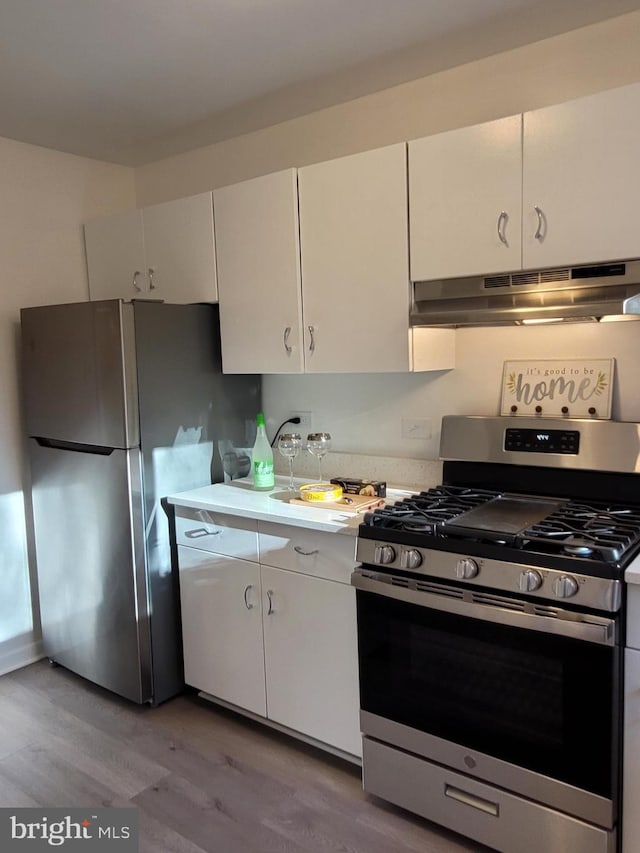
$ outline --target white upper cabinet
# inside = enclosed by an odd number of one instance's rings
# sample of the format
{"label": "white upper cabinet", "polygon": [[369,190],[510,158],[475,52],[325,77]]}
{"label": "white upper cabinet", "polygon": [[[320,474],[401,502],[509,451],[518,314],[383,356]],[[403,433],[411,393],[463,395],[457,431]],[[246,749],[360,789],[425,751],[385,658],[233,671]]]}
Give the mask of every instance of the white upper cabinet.
{"label": "white upper cabinet", "polygon": [[375,372],[445,369],[453,367],[453,332],[449,330],[408,330],[410,295],[408,261],[406,150],[405,143],[259,178],[214,191],[223,365],[226,373]]}
{"label": "white upper cabinet", "polygon": [[408,323],[410,291],[409,284],[407,228],[406,145],[403,143],[301,168],[298,174],[306,372],[371,372],[404,371],[412,369]]}
{"label": "white upper cabinet", "polygon": [[302,347],[302,323],[297,186],[296,170],[290,169],[215,190],[214,195],[223,369],[229,373],[300,373],[305,369]]}
{"label": "white upper cabinet", "polygon": [[116,298],[152,298],[174,303],[217,302],[217,291],[212,200],[211,192],[201,194],[152,206],[120,215],[91,221],[85,224],[85,240],[89,278],[90,299],[94,300]]}
{"label": "white upper cabinet", "polygon": [[521,184],[522,162],[522,116],[509,117],[409,142],[409,204],[411,280],[427,280],[503,272],[521,268]]}
{"label": "white upper cabinet", "polygon": [[141,210],[135,210],[123,214],[90,221],[84,225],[84,231],[89,279],[90,299],[95,300],[118,298],[130,299],[138,296],[142,296],[147,287]]}
{"label": "white upper cabinet", "polygon": [[218,302],[212,196],[211,191],[201,194],[148,207],[142,210],[147,275],[150,292],[165,301],[175,303]]}
{"label": "white upper cabinet", "polygon": [[640,250],[636,212],[640,183],[637,153],[640,148],[640,84],[635,84],[479,125],[443,133],[409,143],[409,204],[411,279],[416,281],[603,262],[638,257]]}
{"label": "white upper cabinet", "polygon": [[638,257],[640,250],[637,208],[640,195],[640,169],[637,161],[640,148],[640,84],[634,84],[524,114],[523,229],[523,266],[533,268],[577,264]]}

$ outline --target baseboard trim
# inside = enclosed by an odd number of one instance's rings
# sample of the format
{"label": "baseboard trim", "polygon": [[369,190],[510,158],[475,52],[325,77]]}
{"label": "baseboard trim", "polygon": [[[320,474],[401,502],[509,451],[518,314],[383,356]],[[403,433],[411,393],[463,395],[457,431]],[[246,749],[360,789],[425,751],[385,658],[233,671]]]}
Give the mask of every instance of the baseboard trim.
{"label": "baseboard trim", "polygon": [[43,658],[44,656],[41,639],[36,639],[32,633],[28,633],[4,642],[0,644],[0,676],[33,663]]}

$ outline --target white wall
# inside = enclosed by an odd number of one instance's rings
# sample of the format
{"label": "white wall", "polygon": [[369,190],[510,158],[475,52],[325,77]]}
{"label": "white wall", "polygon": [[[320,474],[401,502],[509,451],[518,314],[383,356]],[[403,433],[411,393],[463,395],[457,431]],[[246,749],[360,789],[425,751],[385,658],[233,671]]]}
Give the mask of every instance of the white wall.
{"label": "white wall", "polygon": [[391,88],[257,131],[136,168],[137,204],[141,206],[189,195],[288,167],[299,166],[545,106],[640,80],[640,10]]}
{"label": "white wall", "polygon": [[[265,407],[271,425],[276,427],[294,411],[311,411],[313,428],[331,432],[334,449],[347,453],[428,459],[437,459],[441,418],[445,414],[499,415],[503,361],[516,359],[581,358],[616,358],[613,404],[613,419],[640,421],[640,373],[638,358],[640,351],[640,319],[624,322],[559,324],[542,327],[509,327],[457,330],[457,369],[423,374],[405,374],[270,376],[264,378]],[[427,441],[401,438],[401,418],[426,418],[431,421],[432,437]]]}
{"label": "white wall", "polygon": [[24,664],[39,655],[37,631],[33,624],[23,496],[24,483],[22,434],[19,381],[20,308],[34,305],[76,301],[89,298],[81,223],[91,217],[119,211],[135,205],[133,170],[0,138],[0,319],[0,516],[0,673]]}

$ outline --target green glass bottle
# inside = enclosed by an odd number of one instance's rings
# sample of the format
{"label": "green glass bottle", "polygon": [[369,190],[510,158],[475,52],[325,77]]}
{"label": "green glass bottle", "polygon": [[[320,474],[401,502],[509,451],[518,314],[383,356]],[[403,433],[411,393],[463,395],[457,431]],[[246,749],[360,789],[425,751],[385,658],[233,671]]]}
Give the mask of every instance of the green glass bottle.
{"label": "green glass bottle", "polygon": [[273,456],[273,452],[266,434],[264,413],[257,413],[257,433],[252,455],[252,468],[253,472],[254,488],[260,490],[268,490],[274,488],[275,482]]}

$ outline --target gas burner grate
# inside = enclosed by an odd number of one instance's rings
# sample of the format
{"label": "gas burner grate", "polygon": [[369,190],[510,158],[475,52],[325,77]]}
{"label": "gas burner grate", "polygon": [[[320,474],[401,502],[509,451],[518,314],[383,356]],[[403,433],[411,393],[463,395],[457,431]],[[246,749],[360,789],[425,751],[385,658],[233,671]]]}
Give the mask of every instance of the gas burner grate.
{"label": "gas burner grate", "polygon": [[519,534],[522,549],[527,550],[538,548],[578,557],[597,558],[610,562],[618,561],[624,554],[640,541],[640,509],[633,507],[618,505],[592,505],[576,502],[569,502],[541,521]]}
{"label": "gas burner grate", "polygon": [[500,492],[481,489],[440,485],[402,500],[395,504],[383,507],[365,515],[362,523],[368,526],[433,534],[437,533],[441,526],[474,507],[478,506],[499,496]]}

